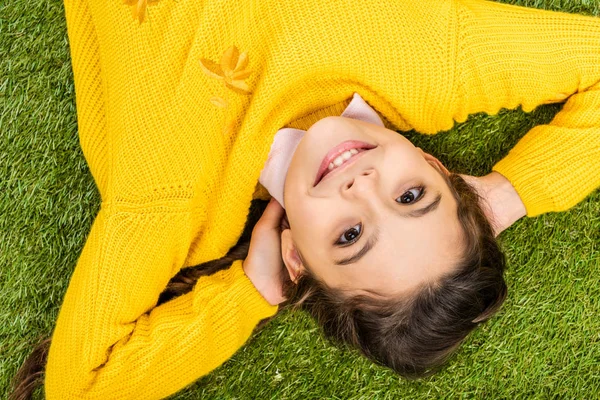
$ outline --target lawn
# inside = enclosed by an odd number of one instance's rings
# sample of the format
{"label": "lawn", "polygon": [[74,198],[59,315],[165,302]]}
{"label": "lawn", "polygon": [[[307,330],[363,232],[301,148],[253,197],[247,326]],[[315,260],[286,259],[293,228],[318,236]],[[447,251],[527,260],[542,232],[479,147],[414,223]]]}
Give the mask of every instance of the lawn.
{"label": "lawn", "polygon": [[[176,399],[299,399],[328,398],[337,399],[539,398],[600,399],[600,194],[599,190],[568,212],[521,220],[499,237],[508,257],[509,266],[506,276],[510,292],[501,312],[470,336],[445,369],[433,377],[409,382],[359,356],[356,352],[332,346],[323,339],[316,324],[301,312],[285,312],[261,330],[224,365],[171,398]],[[0,398],[7,397],[9,381],[38,338],[52,332],[62,299],[101,201],[79,145],[72,71],[62,2],[58,0],[36,1],[14,0],[0,3]],[[550,121],[561,105],[549,105],[527,114],[519,110],[502,110],[497,116],[475,115],[450,131],[429,138],[412,131],[406,135],[427,151],[439,157],[450,169],[470,174],[485,174],[532,126]],[[507,3],[600,16],[599,0],[532,0]]]}

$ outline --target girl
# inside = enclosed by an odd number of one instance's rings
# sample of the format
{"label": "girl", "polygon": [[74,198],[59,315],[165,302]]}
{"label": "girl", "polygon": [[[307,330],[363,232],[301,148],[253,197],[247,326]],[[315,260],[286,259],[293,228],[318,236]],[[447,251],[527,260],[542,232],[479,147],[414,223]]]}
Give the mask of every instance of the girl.
{"label": "girl", "polygon": [[[505,261],[492,236],[518,218],[571,208],[599,185],[600,22],[594,18],[522,8],[480,0],[247,2],[181,0],[137,1],[126,5],[118,1],[66,0],[65,5],[75,79],[81,144],[103,201],[68,288],[52,338],[45,378],[46,398],[160,398],[172,394],[226,361],[247,339],[258,322],[273,315],[285,297],[308,308],[329,334],[361,348],[366,355],[406,375],[422,374],[439,365],[473,328],[495,313],[507,293],[502,276]],[[473,187],[391,130],[414,130],[429,134],[446,130],[475,112],[496,113],[501,107],[531,110],[537,105],[568,100],[551,124],[535,127],[484,179],[467,178]],[[254,230],[247,258],[238,247],[230,259],[221,259],[238,240],[276,132],[283,127],[307,130],[295,148],[281,188],[289,226],[279,233],[281,210],[273,201]],[[340,116],[355,92],[385,118],[387,126]],[[193,265],[228,267],[210,275],[191,273]],[[512,207],[499,211],[496,193],[507,193]],[[490,199],[490,206],[478,203],[477,191]],[[170,294],[159,298],[173,277]],[[220,259],[221,265],[204,263]]]}

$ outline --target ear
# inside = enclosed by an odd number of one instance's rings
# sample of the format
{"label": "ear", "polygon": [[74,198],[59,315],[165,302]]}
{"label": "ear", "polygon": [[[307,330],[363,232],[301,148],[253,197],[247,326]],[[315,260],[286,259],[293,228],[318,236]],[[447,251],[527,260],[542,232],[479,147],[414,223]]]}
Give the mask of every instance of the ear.
{"label": "ear", "polygon": [[437,158],[430,154],[423,151],[421,148],[417,147],[417,148],[422,154],[426,161],[430,163],[435,168],[446,175],[450,175],[450,173],[448,170]]}
{"label": "ear", "polygon": [[284,229],[281,234],[281,244],[282,258],[292,282],[296,283],[298,277],[304,269],[303,263],[293,242],[292,234],[290,229]]}

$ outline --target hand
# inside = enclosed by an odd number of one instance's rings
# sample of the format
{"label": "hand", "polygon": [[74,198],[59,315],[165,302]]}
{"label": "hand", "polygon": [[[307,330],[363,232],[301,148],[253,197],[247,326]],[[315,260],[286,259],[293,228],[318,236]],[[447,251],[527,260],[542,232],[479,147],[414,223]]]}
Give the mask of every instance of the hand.
{"label": "hand", "polygon": [[526,215],[526,209],[517,192],[508,179],[499,173],[494,171],[487,175],[481,177],[477,177],[466,175],[459,175],[469,184],[474,187],[483,200],[482,207],[487,218],[490,222],[494,231],[494,235],[497,236],[519,219]]}
{"label": "hand", "polygon": [[282,275],[285,271],[281,255],[281,224],[284,211],[281,205],[273,198],[267,206],[263,214],[253,229],[247,258],[243,262],[243,268],[245,273],[262,296],[272,305],[276,305],[286,300],[282,293]]}

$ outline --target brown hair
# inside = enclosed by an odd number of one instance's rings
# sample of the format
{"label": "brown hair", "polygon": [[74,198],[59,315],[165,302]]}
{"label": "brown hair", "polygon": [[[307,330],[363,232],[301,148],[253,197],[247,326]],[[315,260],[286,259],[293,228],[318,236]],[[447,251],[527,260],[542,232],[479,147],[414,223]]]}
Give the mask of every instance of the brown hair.
{"label": "brown hair", "polygon": [[9,400],[24,400],[31,399],[35,389],[42,385],[43,381],[43,375],[51,340],[49,337],[45,339],[39,340],[33,351],[25,360],[20,368],[17,372],[12,381],[12,390],[9,396]]}
{"label": "brown hair", "polygon": [[505,258],[494,236],[492,228],[481,207],[479,195],[457,174],[443,175],[458,205],[458,219],[464,233],[463,254],[452,273],[434,282],[429,282],[416,290],[414,295],[388,299],[381,299],[363,295],[348,296],[339,290],[328,287],[306,268],[304,273],[295,284],[289,282],[285,287],[286,296],[297,306],[309,312],[318,322],[327,337],[338,343],[350,345],[375,362],[388,367],[407,378],[425,377],[437,371],[459,345],[476,326],[490,318],[500,307],[507,295],[507,287],[503,277]]}
{"label": "brown hair", "polygon": [[[474,328],[491,317],[500,307],[507,295],[507,287],[503,277],[505,258],[494,236],[493,231],[480,205],[481,200],[475,190],[457,174],[443,175],[458,205],[458,218],[464,233],[464,252],[453,273],[419,288],[414,295],[382,300],[362,295],[349,296],[324,284],[307,267],[294,284],[288,278],[284,283],[284,292],[288,300],[284,304],[305,310],[315,318],[328,338],[335,342],[356,348],[373,361],[390,368],[407,378],[425,377],[437,371],[453,352]],[[244,259],[247,255],[251,230],[266,206],[266,202],[254,200],[252,204],[244,232],[236,245],[223,258],[180,270],[171,280],[159,298],[158,305],[191,291],[199,278],[229,267],[234,260]],[[36,387],[40,384],[50,339],[46,339],[32,353],[15,376],[11,400],[29,399]],[[266,323],[268,319],[258,325],[257,330]]]}

